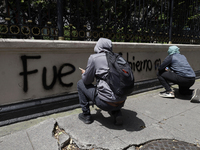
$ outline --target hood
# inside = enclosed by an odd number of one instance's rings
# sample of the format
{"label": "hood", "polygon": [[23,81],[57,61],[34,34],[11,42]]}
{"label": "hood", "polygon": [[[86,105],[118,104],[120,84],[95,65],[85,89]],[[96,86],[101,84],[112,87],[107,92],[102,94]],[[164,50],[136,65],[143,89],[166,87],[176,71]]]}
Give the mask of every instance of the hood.
{"label": "hood", "polygon": [[168,50],[168,55],[171,55],[176,53],[180,53],[179,48],[176,46],[170,46]]}
{"label": "hood", "polygon": [[97,53],[103,52],[106,51],[112,51],[112,41],[110,39],[104,38],[100,38],[97,42],[95,47],[94,48],[94,52]]}

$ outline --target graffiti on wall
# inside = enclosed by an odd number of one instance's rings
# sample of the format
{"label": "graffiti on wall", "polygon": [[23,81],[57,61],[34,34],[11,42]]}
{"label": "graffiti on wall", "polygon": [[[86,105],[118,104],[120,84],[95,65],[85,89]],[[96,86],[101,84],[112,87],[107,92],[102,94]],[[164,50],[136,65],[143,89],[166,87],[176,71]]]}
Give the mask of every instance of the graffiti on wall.
{"label": "graffiti on wall", "polygon": [[[152,60],[148,59],[141,60],[135,61],[135,56],[132,57],[132,61],[133,61],[132,63],[130,59],[129,61],[129,53],[126,54],[126,59],[127,61],[130,65],[133,71],[139,71],[137,72],[146,71],[152,71],[153,67],[156,71],[157,70],[161,63],[161,59],[160,58],[155,60],[155,61],[152,62]],[[121,55],[123,54],[121,53],[120,53]]]}
{"label": "graffiti on wall", "polygon": [[[53,79],[49,86],[48,84],[47,86],[47,80],[46,76],[47,72],[47,68],[45,67],[43,67],[42,76],[42,84],[44,88],[44,89],[48,90],[53,88],[55,84],[57,79],[62,86],[69,87],[73,86],[73,84],[72,82],[68,83],[64,83],[62,80],[62,77],[72,74],[76,70],[74,66],[72,64],[68,63],[65,63],[60,66],[58,72],[56,66],[53,66]],[[36,69],[32,70],[28,70],[27,68],[29,58],[30,59],[41,59],[41,56],[28,56],[25,55],[21,56],[21,57],[23,68],[23,72],[20,72],[19,75],[23,76],[23,88],[24,92],[27,92],[28,90],[28,77],[29,75],[37,73],[39,71]],[[63,74],[63,69],[66,67],[70,68],[70,71],[64,72]]]}
{"label": "graffiti on wall", "polygon": [[[63,82],[62,78],[67,76],[75,72],[76,69],[75,66],[69,63],[64,63],[57,69],[56,65],[52,67],[53,73],[53,78],[50,84],[47,84],[47,68],[45,67],[43,67],[42,74],[42,85],[44,89],[49,90],[53,88],[56,83],[57,79],[61,85],[65,87],[71,87],[73,86],[73,82],[67,83]],[[132,61],[130,60],[129,59],[129,53],[126,54],[127,61],[130,65],[133,71],[139,71],[137,72],[146,71],[152,71],[153,67],[155,70],[159,67],[161,63],[161,59],[156,59],[156,60],[152,62],[152,60],[148,59],[135,61],[135,56],[132,57]],[[40,55],[36,56],[30,56],[24,55],[20,57],[22,58],[21,59],[23,67],[23,71],[18,74],[21,76],[23,76],[23,91],[26,92],[28,91],[28,79],[29,75],[30,75],[38,73],[38,69],[30,70],[28,70],[28,60],[33,59],[41,59],[41,57]],[[65,67],[67,67],[69,71],[67,71],[63,73],[63,71]],[[122,53],[118,53],[121,55],[122,55]]]}

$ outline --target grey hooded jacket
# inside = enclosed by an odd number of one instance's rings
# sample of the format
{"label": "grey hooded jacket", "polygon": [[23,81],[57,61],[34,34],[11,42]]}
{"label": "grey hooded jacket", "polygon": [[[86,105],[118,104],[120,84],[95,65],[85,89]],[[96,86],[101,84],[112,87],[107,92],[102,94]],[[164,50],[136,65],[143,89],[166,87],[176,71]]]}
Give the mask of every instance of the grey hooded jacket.
{"label": "grey hooded jacket", "polygon": [[[90,55],[85,72],[85,73],[82,74],[82,79],[84,83],[84,84],[88,85],[93,83],[95,78],[95,77],[99,79],[99,78],[104,79],[108,74],[108,69],[109,71],[108,64],[106,58],[106,51],[112,51],[112,44],[111,40],[104,38],[100,38],[97,43],[94,49],[95,54]],[[112,91],[109,86],[104,80],[99,80],[101,81],[97,82],[97,91],[98,97],[102,100],[110,102],[116,101],[114,102],[121,101],[122,101],[126,99],[126,96],[122,97],[117,97]],[[116,82],[118,82],[117,80]]]}

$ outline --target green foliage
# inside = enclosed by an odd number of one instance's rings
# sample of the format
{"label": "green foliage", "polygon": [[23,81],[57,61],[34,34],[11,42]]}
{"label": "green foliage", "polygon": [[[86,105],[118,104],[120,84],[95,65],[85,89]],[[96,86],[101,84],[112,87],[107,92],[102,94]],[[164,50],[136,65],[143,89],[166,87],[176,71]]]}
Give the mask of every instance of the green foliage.
{"label": "green foliage", "polygon": [[[147,0],[143,1],[133,0],[116,0],[112,1],[108,0],[63,0],[63,17],[65,22],[64,31],[64,36],[67,40],[72,39],[76,39],[80,40],[79,36],[83,36],[88,31],[100,33],[100,32],[114,34],[119,37],[111,36],[112,40],[119,41],[131,41],[136,38],[138,42],[142,41],[140,34],[146,34],[146,32],[159,34],[160,32],[167,33],[169,28],[170,0],[160,1],[162,0]],[[30,0],[30,5],[28,5],[27,0],[20,0],[20,13],[17,12],[16,5],[17,0],[8,0],[9,4],[10,16],[11,20],[10,23],[15,24],[19,24],[19,20],[15,18],[21,16],[21,24],[25,25],[38,26],[41,28],[48,26],[55,28],[57,28],[57,4],[55,0],[50,1],[48,0]],[[173,31],[182,32],[186,29],[190,28],[191,29],[198,25],[200,16],[199,12],[199,8],[200,0],[174,0],[173,19]],[[7,17],[5,5],[0,0],[0,17],[4,18]],[[50,36],[44,36],[43,39],[50,39]],[[128,38],[129,34],[132,34],[132,37]],[[32,20],[32,23],[28,22],[28,20]],[[47,22],[51,22],[51,24],[47,24]],[[28,13],[30,8],[30,14]],[[83,37],[81,40],[85,40]]]}

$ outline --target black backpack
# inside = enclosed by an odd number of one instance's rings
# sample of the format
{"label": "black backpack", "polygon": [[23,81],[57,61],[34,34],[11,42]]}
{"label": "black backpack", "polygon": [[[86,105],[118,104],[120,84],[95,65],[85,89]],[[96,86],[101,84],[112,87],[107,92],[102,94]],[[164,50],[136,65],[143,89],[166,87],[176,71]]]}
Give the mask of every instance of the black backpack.
{"label": "black backpack", "polygon": [[128,95],[132,93],[134,89],[134,76],[131,68],[128,62],[121,57],[121,55],[108,51],[110,52],[106,52],[106,56],[108,63],[108,65],[109,69],[107,78],[105,80],[108,84],[113,92],[118,96],[124,96]]}

